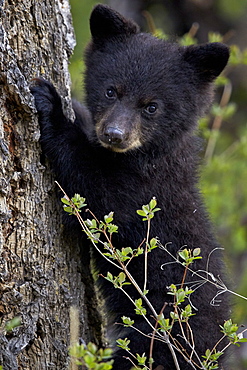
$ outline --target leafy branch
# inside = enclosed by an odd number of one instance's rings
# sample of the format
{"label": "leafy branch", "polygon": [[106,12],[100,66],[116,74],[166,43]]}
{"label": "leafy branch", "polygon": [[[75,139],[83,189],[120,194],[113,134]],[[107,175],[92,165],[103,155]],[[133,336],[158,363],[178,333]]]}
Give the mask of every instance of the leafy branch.
{"label": "leafy branch", "polygon": [[[142,332],[134,325],[135,321],[126,316],[122,317],[122,325],[132,328],[147,337],[151,339],[149,358],[144,354],[133,355],[130,351],[128,338],[117,340],[117,346],[127,351],[130,357],[126,356],[136,369],[152,370],[152,351],[154,339],[160,341],[167,345],[172,355],[176,370],[180,370],[176,352],[180,353],[193,369],[212,370],[218,368],[218,359],[230,344],[238,345],[247,340],[242,337],[243,333],[237,333],[238,326],[230,320],[225,321],[224,325],[220,327],[223,334],[222,338],[215,345],[213,349],[208,349],[202,359],[197,355],[192,330],[189,323],[190,316],[195,315],[190,297],[199,287],[206,283],[214,284],[219,289],[212,304],[216,302],[216,297],[226,291],[231,292],[219,278],[215,278],[213,274],[208,271],[210,254],[207,263],[207,270],[192,271],[191,265],[197,260],[201,259],[199,247],[192,250],[185,248],[181,249],[175,257],[171,254],[166,246],[162,246],[156,238],[150,239],[150,223],[155,214],[159,209],[155,198],[136,212],[147,222],[147,233],[145,241],[145,250],[140,246],[136,249],[127,247],[120,250],[115,248],[112,243],[112,235],[118,232],[118,227],[113,223],[114,217],[113,211],[105,216],[103,221],[99,221],[91,211],[92,219],[83,220],[80,214],[82,208],[86,206],[85,199],[76,194],[71,200],[64,191],[63,203],[65,211],[77,217],[84,231],[95,247],[104,258],[113,265],[118,267],[121,271],[117,276],[113,276],[109,271],[104,278],[113,284],[115,288],[121,290],[133,304],[136,315],[141,315],[148,324],[153,333],[147,334]],[[173,309],[170,313],[170,317],[165,317],[163,312],[167,304],[166,302],[160,313],[157,312],[148,298],[147,281],[148,253],[158,247],[163,249],[174,259],[174,263],[180,263],[184,268],[184,273],[180,286],[172,284],[168,293],[174,297],[172,305]],[[110,352],[103,352],[90,343],[88,346],[78,346],[71,350],[71,355],[77,358],[82,358],[84,362],[77,362],[86,365],[88,369],[107,370],[112,368],[112,360],[101,364],[101,360],[105,360]],[[128,263],[144,253],[144,265],[145,273],[144,286],[142,290],[128,270]],[[135,300],[128,294],[124,287],[131,284],[134,286],[141,297]],[[179,337],[185,341],[186,349],[177,338],[173,337],[172,330],[175,323],[179,324],[180,330]],[[184,284],[189,271],[200,280]],[[142,303],[144,303],[149,307],[155,320],[154,326],[147,316],[147,310]],[[227,337],[229,342],[222,351],[217,350],[218,345]],[[99,243],[103,246],[103,251],[98,247]],[[161,265],[162,269],[168,263]],[[104,240],[100,240],[102,235]]]}

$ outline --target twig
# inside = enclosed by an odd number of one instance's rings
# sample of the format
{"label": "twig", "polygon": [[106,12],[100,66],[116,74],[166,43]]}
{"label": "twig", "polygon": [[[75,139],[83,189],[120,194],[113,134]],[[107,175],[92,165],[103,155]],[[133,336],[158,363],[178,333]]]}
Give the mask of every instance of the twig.
{"label": "twig", "polygon": [[[217,132],[219,131],[223,121],[223,116],[221,115],[217,115],[214,119],[209,140],[208,141],[207,147],[205,153],[205,157],[207,161],[211,160],[215,149],[217,138]],[[232,86],[230,82],[224,86],[224,88],[221,100],[219,104],[220,108],[224,108],[228,103],[230,99],[232,90]]]}
{"label": "twig", "polygon": [[[74,345],[79,341],[79,311],[77,307],[73,306],[71,306],[70,309],[70,348]],[[74,358],[71,355],[70,362],[71,360],[70,366],[70,370],[78,370],[78,367],[76,363]]]}
{"label": "twig", "polygon": [[[82,218],[73,202],[70,199],[64,190],[61,186],[56,180],[55,182],[63,193],[67,200],[71,201],[70,202],[71,207],[74,209],[75,213],[76,216],[83,230],[86,234],[91,236],[91,239],[90,239],[93,245],[96,249],[101,255],[103,257],[109,262],[117,268],[122,270],[122,268],[114,262],[105,256],[95,243],[93,239],[96,239],[87,226]],[[96,240],[105,247],[105,243],[99,239]],[[97,222],[97,218],[94,216],[96,220]],[[108,240],[110,243],[109,239]]]}
{"label": "twig", "polygon": [[148,219],[147,233],[145,249],[144,256],[144,286],[143,291],[145,292],[147,289],[148,267],[148,246],[150,231],[150,219]]}
{"label": "twig", "polygon": [[144,10],[143,12],[142,10],[142,14],[145,18],[147,22],[148,28],[151,34],[155,34],[156,32],[156,27],[152,16],[149,12]]}
{"label": "twig", "polygon": [[[203,270],[193,271],[192,269],[188,267],[188,271],[189,271],[194,275],[195,275],[201,279],[202,283],[203,284],[207,282],[213,285],[219,289],[221,289],[225,292],[227,292],[241,298],[247,301],[247,297],[245,297],[235,292],[228,289],[225,284],[224,284],[216,278],[213,274],[208,272],[209,271]],[[166,244],[165,247],[159,242],[159,248],[163,249],[165,251],[174,259],[174,263],[176,263],[176,262],[181,265],[184,266],[182,262],[170,252],[169,251],[166,247],[169,243]],[[212,281],[198,273],[198,271],[203,271],[206,275],[211,277]],[[196,282],[191,281],[193,282],[187,282],[187,284],[192,284]],[[221,248],[216,248],[212,251],[214,251],[218,249],[223,249]],[[161,264],[161,270],[163,265],[165,265],[164,263],[162,266]]]}
{"label": "twig", "polygon": [[[80,215],[76,206],[70,199],[60,185],[56,182],[59,187],[62,191],[72,207],[79,222],[84,232],[89,236],[91,241],[96,249],[106,260],[117,267],[122,270],[143,299],[155,317],[155,325],[154,327],[143,312],[141,314],[153,331],[151,336],[141,332],[140,330],[132,326],[130,326],[145,336],[151,338],[150,349],[150,358],[152,358],[154,339],[164,342],[168,347],[173,359],[176,370],[180,370],[180,368],[175,350],[179,352],[184,358],[195,370],[195,366],[205,369],[195,350],[195,345],[192,331],[190,326],[187,321],[188,339],[186,337],[181,319],[178,319],[182,335],[178,335],[183,338],[192,351],[189,355],[180,342],[173,338],[170,332],[165,332],[161,335],[157,329],[158,327],[158,315],[145,293],[147,286],[147,261],[148,245],[150,229],[150,219],[148,222],[146,245],[145,252],[145,273],[144,288],[143,292],[127,268],[128,263],[125,265],[118,255],[111,241],[111,234],[108,236],[106,229],[98,229],[105,237],[108,244],[103,242],[92,233]],[[200,281],[187,283],[197,285],[196,290],[203,284],[207,282],[211,283],[220,290],[214,298],[226,291],[243,298],[247,300],[247,298],[240,295],[229,290],[221,280],[208,271],[209,267],[210,258],[213,252],[220,248],[215,248],[209,254],[206,266],[206,270],[200,270],[194,271],[186,265],[181,285],[181,289],[183,287],[188,270],[189,271],[200,278],[202,283]],[[101,243],[107,250],[112,252],[119,265],[110,260],[97,246],[94,239]],[[167,252],[174,260],[176,262],[184,266],[184,264],[167,249],[159,243],[159,247]],[[121,286],[117,286],[128,298],[136,307],[135,302]],[[224,335],[216,344],[211,352],[211,353],[225,337]],[[200,365],[196,364],[193,359],[193,355],[195,355]],[[161,310],[160,315],[162,314],[167,304],[166,302]],[[231,341],[225,347],[221,352],[222,352],[231,345]],[[175,307],[175,314],[179,316],[177,307]],[[202,276],[199,272],[202,272],[206,274],[206,278]],[[95,220],[99,223],[94,214],[91,212]],[[173,343],[171,342],[169,337],[171,337]],[[137,358],[130,353],[135,359]],[[150,370],[152,370],[152,363],[151,365]],[[132,360],[130,359],[131,363],[133,364]],[[188,341],[191,340],[192,344]]]}
{"label": "twig", "polygon": [[[155,334],[157,331],[158,325],[158,321],[156,317],[155,330],[153,330],[151,339],[150,346],[149,358],[152,358],[153,350],[153,346],[154,342]],[[159,314],[160,317],[163,313],[165,308],[166,308],[167,304],[166,302],[165,302]],[[152,370],[152,363],[150,366],[150,370]]]}

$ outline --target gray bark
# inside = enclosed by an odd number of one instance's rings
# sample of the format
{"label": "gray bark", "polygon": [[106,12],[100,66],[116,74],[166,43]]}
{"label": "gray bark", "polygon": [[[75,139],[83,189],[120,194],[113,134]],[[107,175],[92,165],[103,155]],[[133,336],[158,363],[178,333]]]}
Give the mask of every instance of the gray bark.
{"label": "gray bark", "polygon": [[[68,59],[72,52],[75,43],[68,0],[43,0],[42,2],[34,0],[0,0],[0,167],[0,316],[1,320],[0,333],[0,363],[4,370],[27,369],[60,369],[69,369],[68,347],[70,340],[70,328],[69,311],[72,304],[79,308],[80,335],[86,342],[100,336],[100,324],[98,316],[94,314],[95,301],[92,281],[87,262],[82,268],[78,243],[65,236],[61,218],[62,208],[57,201],[54,177],[41,153],[39,141],[39,128],[33,99],[29,89],[31,79],[41,75],[54,82],[63,97],[66,111],[71,115],[69,90],[70,80],[68,69]],[[5,323],[17,316],[21,316],[21,325],[8,334],[5,329]],[[89,313],[86,304],[92,309]]]}

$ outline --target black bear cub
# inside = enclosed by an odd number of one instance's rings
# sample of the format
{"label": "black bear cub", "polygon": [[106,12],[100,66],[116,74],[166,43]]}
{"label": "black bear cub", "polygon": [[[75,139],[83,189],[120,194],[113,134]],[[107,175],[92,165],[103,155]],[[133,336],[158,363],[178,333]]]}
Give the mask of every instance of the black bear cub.
{"label": "black bear cub", "polygon": [[[126,19],[108,6],[98,4],[91,14],[90,23],[92,38],[85,52],[86,71],[85,75],[86,107],[74,102],[75,122],[69,122],[63,114],[61,100],[52,84],[42,79],[37,79],[32,89],[39,117],[43,152],[48,156],[60,184],[70,197],[77,193],[86,198],[88,208],[100,219],[110,211],[114,211],[114,223],[118,225],[119,231],[113,239],[114,246],[120,250],[125,247],[136,248],[143,243],[147,225],[135,211],[155,197],[160,211],[156,213],[151,223],[150,237],[158,237],[161,244],[167,248],[157,248],[148,254],[147,275],[147,297],[158,314],[163,309],[164,318],[170,318],[170,312],[173,308],[174,297],[168,293],[170,284],[181,286],[185,268],[173,260],[184,247],[191,249],[200,248],[202,258],[193,263],[193,271],[200,271],[205,278],[210,277],[205,271],[210,272],[214,277],[222,276],[222,259],[197,187],[198,174],[197,170],[199,147],[198,140],[194,133],[198,120],[209,106],[213,93],[213,82],[225,67],[229,57],[228,47],[220,43],[212,43],[196,46],[183,47],[157,38],[147,33],[140,33],[136,24]],[[228,303],[224,295],[220,295],[221,301],[216,304],[214,299],[219,291],[212,282],[201,281],[196,275],[188,272],[183,286],[195,287],[190,299],[195,315],[188,320],[191,330],[183,324],[184,336],[179,323],[175,323],[169,337],[169,344],[156,335],[151,353],[154,361],[151,369],[177,369],[175,356],[182,370],[202,368],[202,357],[207,349],[211,350],[221,337],[220,327],[229,317]],[[135,314],[133,303],[119,290],[100,276],[99,281],[112,325],[111,332],[112,339],[128,337],[131,353],[149,356],[153,329],[142,316]],[[143,288],[145,270],[144,255],[133,259],[127,267],[137,283]],[[129,354],[121,349],[115,349],[113,369],[126,370],[134,366],[127,358]],[[93,251],[98,272],[105,276],[109,270],[116,277],[120,271],[104,259],[98,252]],[[134,317],[136,330],[113,324],[122,322],[121,316]],[[140,298],[135,288],[129,284],[125,288],[132,300]],[[148,307],[143,303],[147,311],[147,317],[154,328],[156,321]],[[83,244],[90,248],[90,241],[82,234]],[[223,360],[220,356],[219,362],[222,369]]]}

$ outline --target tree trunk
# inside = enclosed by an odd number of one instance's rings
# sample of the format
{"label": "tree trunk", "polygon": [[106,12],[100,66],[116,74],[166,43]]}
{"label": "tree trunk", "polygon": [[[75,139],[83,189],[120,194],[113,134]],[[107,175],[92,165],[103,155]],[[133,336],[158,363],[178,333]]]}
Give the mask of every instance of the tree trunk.
{"label": "tree trunk", "polygon": [[[39,143],[39,128],[33,98],[29,90],[30,79],[41,75],[54,82],[64,99],[66,112],[71,115],[69,91],[70,83],[68,68],[68,59],[72,52],[75,43],[68,0],[24,0],[0,0],[0,7],[0,128],[0,315],[1,319],[0,336],[0,363],[4,370],[30,369],[69,369],[68,347],[70,342],[70,323],[69,312],[72,305],[79,307],[80,336],[86,341],[100,339],[100,322],[95,309],[95,300],[88,259],[81,266],[78,242],[65,235],[61,221],[62,208],[57,200],[54,178],[45,159],[42,155]],[[8,332],[5,323],[17,316],[21,318],[21,325]]]}

